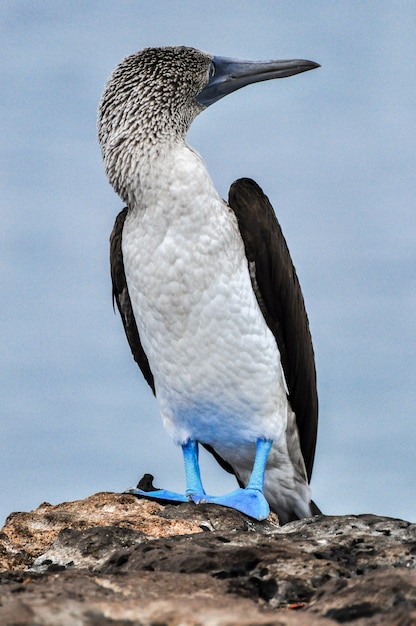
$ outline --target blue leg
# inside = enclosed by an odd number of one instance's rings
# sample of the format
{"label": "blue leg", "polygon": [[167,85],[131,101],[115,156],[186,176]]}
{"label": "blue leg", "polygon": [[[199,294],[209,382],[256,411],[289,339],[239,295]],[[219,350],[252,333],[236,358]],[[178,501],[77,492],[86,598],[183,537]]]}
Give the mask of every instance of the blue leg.
{"label": "blue leg", "polygon": [[195,495],[204,495],[205,493],[201,480],[199,463],[198,458],[198,441],[189,439],[182,447],[185,468],[186,484],[186,496],[190,498]]}
{"label": "blue leg", "polygon": [[226,495],[217,497],[206,495],[196,495],[191,498],[196,503],[214,503],[236,509],[258,520],[262,520],[267,518],[270,511],[269,506],[263,494],[264,482],[264,476],[268,457],[273,441],[264,439],[258,439],[256,443],[256,454],[252,472],[248,483],[245,489],[240,488]]}
{"label": "blue leg", "polygon": [[198,442],[194,440],[188,440],[182,447],[185,468],[186,482],[187,487],[185,495],[167,490],[160,489],[152,491],[146,491],[136,488],[132,488],[125,491],[125,493],[163,501],[188,502],[191,500],[193,495],[198,494],[202,497],[205,493],[202,484],[200,476],[200,471],[198,459]]}
{"label": "blue leg", "polygon": [[273,442],[270,440],[262,439],[258,439],[256,443],[256,453],[252,473],[248,482],[246,489],[254,489],[263,492],[264,486],[264,478],[267,461]]}
{"label": "blue leg", "polygon": [[127,489],[126,493],[163,501],[187,502],[192,501],[196,503],[212,503],[236,509],[255,519],[262,520],[267,518],[270,510],[267,502],[263,494],[265,469],[269,453],[273,442],[265,439],[258,439],[256,443],[256,453],[252,472],[246,488],[240,488],[228,494],[221,496],[213,496],[206,494],[202,485],[198,457],[198,441],[190,439],[182,447],[185,468],[186,482],[186,493],[182,494],[166,490],[145,491],[140,489]]}

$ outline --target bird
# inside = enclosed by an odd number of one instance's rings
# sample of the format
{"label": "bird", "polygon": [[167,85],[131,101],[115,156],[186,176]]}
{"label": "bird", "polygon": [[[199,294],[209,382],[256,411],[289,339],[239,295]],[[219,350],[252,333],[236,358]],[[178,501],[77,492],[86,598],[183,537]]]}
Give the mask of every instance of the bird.
{"label": "bird", "polygon": [[[311,498],[310,482],[315,452],[318,418],[318,404],[315,360],[309,324],[299,281],[282,231],[268,197],[252,178],[240,178],[231,185],[227,203],[216,190],[203,159],[185,140],[193,119],[222,98],[251,83],[292,76],[321,66],[308,60],[247,61],[217,56],[187,46],[148,47],[126,57],[110,75],[100,101],[97,127],[104,167],[110,183],[126,205],[117,217],[110,238],[110,259],[113,299],[119,311],[132,355],[156,397],[165,429],[182,451],[187,485],[183,493],[150,487],[150,491],[138,488],[127,492],[161,501],[212,503],[233,508],[257,520],[266,519],[272,510],[283,524],[321,512]],[[235,475],[239,487],[223,496],[205,493],[198,459],[199,445],[204,446],[225,470]]]}

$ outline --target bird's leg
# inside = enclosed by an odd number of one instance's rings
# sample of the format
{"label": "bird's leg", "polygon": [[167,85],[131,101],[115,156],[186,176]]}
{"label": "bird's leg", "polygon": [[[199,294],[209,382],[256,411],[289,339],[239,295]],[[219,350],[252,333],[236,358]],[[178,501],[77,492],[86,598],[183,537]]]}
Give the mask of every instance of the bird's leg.
{"label": "bird's leg", "polygon": [[186,443],[182,445],[182,449],[185,469],[186,483],[186,496],[190,497],[194,495],[204,495],[205,493],[201,480],[199,463],[198,458],[198,442],[195,440],[189,439]]}
{"label": "bird's leg", "polygon": [[263,493],[265,472],[267,461],[272,445],[272,440],[264,439],[258,439],[256,442],[256,453],[252,471],[249,481],[245,489],[253,489],[258,490]]}
{"label": "bird's leg", "polygon": [[182,447],[186,479],[186,494],[181,494],[166,490],[158,489],[147,491],[138,488],[128,489],[125,493],[162,501],[186,502],[192,501],[197,504],[212,503],[236,509],[255,519],[262,520],[267,518],[270,511],[269,506],[263,494],[265,470],[269,453],[273,442],[266,439],[257,439],[256,444],[256,452],[252,472],[246,488],[239,488],[232,492],[221,496],[212,496],[205,493],[201,480],[198,456],[198,442],[190,438]]}
{"label": "bird's leg", "polygon": [[[262,520],[267,518],[270,511],[269,506],[263,494],[265,470],[269,453],[273,442],[267,439],[258,439],[256,442],[256,453],[252,472],[248,483],[245,489],[241,488],[223,496],[197,495],[192,495],[192,500],[196,503],[214,503],[236,509],[258,520]],[[198,467],[198,477],[199,475],[199,465]]]}
{"label": "bird's leg", "polygon": [[141,497],[165,501],[184,502],[192,501],[192,496],[204,497],[205,493],[201,481],[198,457],[198,441],[189,439],[182,447],[185,470],[186,482],[186,494],[181,494],[167,490],[157,489],[148,491],[138,488],[127,489],[125,493],[129,493]]}

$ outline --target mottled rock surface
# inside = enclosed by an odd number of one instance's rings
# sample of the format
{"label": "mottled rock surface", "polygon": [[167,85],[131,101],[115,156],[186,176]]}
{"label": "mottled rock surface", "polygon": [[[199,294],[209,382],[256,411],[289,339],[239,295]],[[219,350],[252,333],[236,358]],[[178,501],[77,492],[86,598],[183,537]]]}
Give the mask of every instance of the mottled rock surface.
{"label": "mottled rock surface", "polygon": [[406,626],[416,625],[416,525],[404,521],[370,515],[330,517],[321,516],[280,526],[275,515],[263,522],[255,522],[235,511],[212,505],[165,505],[127,495],[101,493],[80,501],[53,506],[45,503],[31,513],[12,513],[0,533],[0,625],[5,626],[203,626],[296,626],[332,625],[336,624]]}

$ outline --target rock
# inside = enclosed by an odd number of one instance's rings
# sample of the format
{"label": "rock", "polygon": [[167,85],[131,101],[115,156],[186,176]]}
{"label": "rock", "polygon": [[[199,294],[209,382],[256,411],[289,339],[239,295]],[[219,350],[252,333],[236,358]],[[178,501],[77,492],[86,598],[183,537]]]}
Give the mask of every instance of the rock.
{"label": "rock", "polygon": [[235,511],[214,505],[162,504],[128,495],[101,493],[80,501],[53,506],[45,503],[33,512],[10,514],[0,535],[0,624],[7,626],[79,626],[149,626],[210,625],[221,626],[290,625],[315,626],[336,624],[406,626],[416,623],[416,525],[400,520],[370,515],[329,517],[321,516],[280,526],[274,514],[263,522],[256,522]]}
{"label": "rock", "polygon": [[151,538],[202,531],[194,520],[176,520],[172,517],[169,522],[159,518],[156,513],[163,507],[149,500],[139,500],[132,496],[121,494],[99,493],[84,500],[66,503],[55,506],[43,502],[37,510],[27,513],[13,513],[9,515],[1,532],[0,569],[21,569],[33,564],[34,558],[44,553],[53,543],[62,529],[82,530],[108,525],[109,519],[114,526],[136,530]]}

